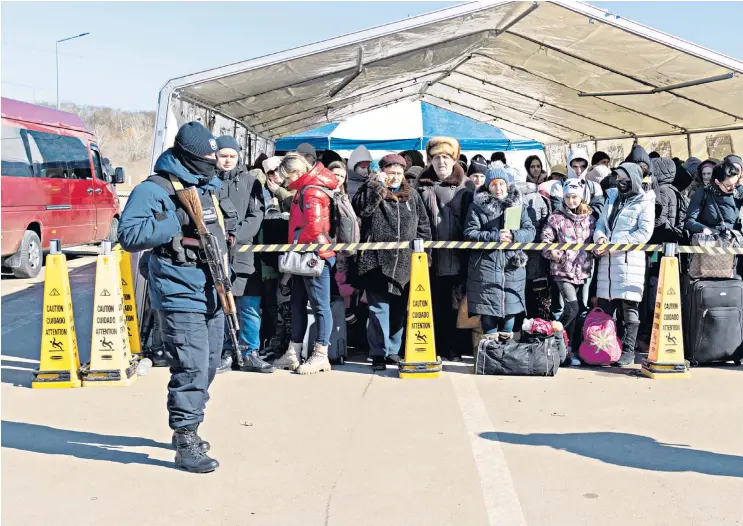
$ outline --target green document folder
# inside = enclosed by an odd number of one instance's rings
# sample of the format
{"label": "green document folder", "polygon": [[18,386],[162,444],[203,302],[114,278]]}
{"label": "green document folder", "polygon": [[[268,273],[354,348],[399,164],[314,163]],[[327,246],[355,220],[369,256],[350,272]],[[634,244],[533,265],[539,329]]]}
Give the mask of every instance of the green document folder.
{"label": "green document folder", "polygon": [[504,230],[519,230],[521,221],[522,209],[522,205],[506,208],[505,215]]}

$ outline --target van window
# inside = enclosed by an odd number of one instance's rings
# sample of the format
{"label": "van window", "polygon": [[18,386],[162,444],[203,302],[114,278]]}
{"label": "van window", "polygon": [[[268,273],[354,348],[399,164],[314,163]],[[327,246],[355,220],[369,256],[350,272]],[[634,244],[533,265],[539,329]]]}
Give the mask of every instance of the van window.
{"label": "van window", "polygon": [[23,142],[23,138],[21,134],[22,130],[13,126],[2,125],[1,150],[1,162],[2,166],[1,171],[2,176],[33,177],[33,171]]}
{"label": "van window", "polygon": [[95,176],[99,180],[108,182],[105,177],[101,166],[100,157],[100,153],[95,149],[91,148],[91,151]]}
{"label": "van window", "polygon": [[43,159],[41,169],[43,176],[51,178],[66,177],[72,179],[92,179],[92,174],[87,145],[79,138],[30,130],[26,130],[30,141],[33,139]]}

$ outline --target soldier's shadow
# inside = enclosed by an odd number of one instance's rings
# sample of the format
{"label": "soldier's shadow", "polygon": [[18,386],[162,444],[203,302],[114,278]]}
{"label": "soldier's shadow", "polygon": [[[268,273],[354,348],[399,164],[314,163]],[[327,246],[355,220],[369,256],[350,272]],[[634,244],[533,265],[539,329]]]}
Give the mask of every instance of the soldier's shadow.
{"label": "soldier's shadow", "polygon": [[139,464],[173,468],[173,463],[151,458],[148,454],[125,450],[125,448],[140,447],[154,447],[172,450],[172,445],[145,438],[125,436],[105,435],[89,432],[67,430],[41,425],[3,420],[1,427],[1,443],[3,448],[53,455],[64,455],[89,460],[96,460],[127,464]]}

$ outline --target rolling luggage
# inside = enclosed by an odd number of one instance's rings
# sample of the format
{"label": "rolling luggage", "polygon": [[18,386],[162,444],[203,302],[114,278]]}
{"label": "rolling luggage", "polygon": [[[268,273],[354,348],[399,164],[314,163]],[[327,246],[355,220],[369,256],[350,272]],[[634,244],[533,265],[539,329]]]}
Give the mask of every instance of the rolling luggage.
{"label": "rolling luggage", "polygon": [[[347,355],[347,329],[345,313],[345,303],[342,297],[339,296],[331,298],[331,309],[333,321],[332,329],[328,349],[328,357],[331,364],[335,364],[344,365]],[[311,354],[317,335],[317,325],[311,309],[308,309],[308,325],[303,344],[303,354],[307,359]]]}
{"label": "rolling luggage", "polygon": [[682,306],[685,357],[693,365],[732,361],[740,362],[743,357],[743,282],[739,279],[711,280],[690,280],[686,275],[683,280],[684,298]]}

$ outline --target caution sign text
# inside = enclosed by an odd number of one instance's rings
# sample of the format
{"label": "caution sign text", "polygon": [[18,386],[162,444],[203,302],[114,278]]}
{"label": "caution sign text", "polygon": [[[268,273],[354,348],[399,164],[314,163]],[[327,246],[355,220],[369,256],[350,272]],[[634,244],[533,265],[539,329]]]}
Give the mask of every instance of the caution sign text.
{"label": "caution sign text", "polygon": [[440,362],[436,356],[435,345],[431,295],[427,255],[423,253],[412,253],[411,270],[411,280],[409,290],[407,326],[405,348],[405,362],[401,363],[399,371],[400,378],[410,378],[433,377],[438,376],[440,369]]}
{"label": "caution sign text", "polygon": [[129,385],[136,379],[135,368],[130,350],[119,266],[119,256],[112,254],[98,256],[93,311],[93,322],[91,340],[91,360],[83,381],[84,387],[97,386]]}
{"label": "caution sign text", "polygon": [[642,370],[643,374],[652,378],[688,377],[689,373],[684,357],[682,326],[682,315],[680,298],[677,292],[680,288],[678,261],[675,257],[663,257],[661,261],[661,269],[654,313],[654,320],[648,359],[643,363]]}
{"label": "caution sign text", "polygon": [[124,251],[116,251],[118,255],[121,280],[121,286],[123,297],[124,314],[126,323],[127,331],[126,333],[129,340],[129,344],[132,354],[141,354],[141,346],[134,287],[131,254]]}
{"label": "caution sign text", "polygon": [[81,380],[79,375],[80,365],[75,328],[74,317],[66,256],[62,254],[49,254],[46,260],[46,266],[39,370],[34,372],[32,388],[68,388],[81,386]]}

